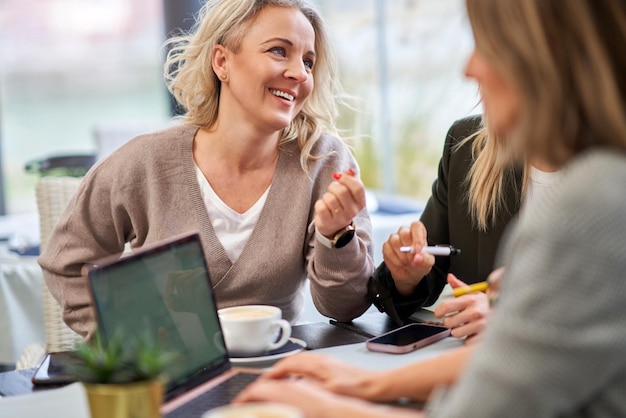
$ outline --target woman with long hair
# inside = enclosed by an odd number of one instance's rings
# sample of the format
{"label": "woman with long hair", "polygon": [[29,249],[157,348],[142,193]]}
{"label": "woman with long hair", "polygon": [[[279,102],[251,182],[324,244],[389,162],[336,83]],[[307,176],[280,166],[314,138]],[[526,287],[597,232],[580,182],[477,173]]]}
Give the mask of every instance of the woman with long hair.
{"label": "woman with long hair", "polygon": [[[518,213],[539,201],[552,189],[559,176],[558,171],[542,162],[534,160],[526,161],[519,155],[512,155],[502,137],[489,129],[482,116],[474,116],[456,121],[448,131],[437,178],[433,185],[432,192],[420,220],[393,233],[383,245],[384,262],[377,268],[370,280],[369,295],[381,312],[385,312],[399,324],[421,307],[435,304],[446,283],[456,288],[483,281],[492,276],[498,246],[509,223]],[[482,293],[471,293],[439,304],[434,310],[435,316],[442,318],[444,325],[452,329],[452,335],[459,338],[467,337],[467,341],[474,341],[487,324],[490,311],[488,298]],[[434,257],[420,252],[422,246],[451,244],[463,251],[454,257]],[[402,253],[399,248],[409,246],[416,250],[412,253]]]}
{"label": "woman with long hair", "polygon": [[48,287],[63,307],[65,320],[75,331],[88,336],[94,331],[94,321],[83,268],[108,255],[121,254],[128,242],[133,249],[187,232],[199,230],[218,307],[259,303],[279,306],[285,318],[294,322],[303,307],[303,287],[309,277],[314,301],[320,313],[346,322],[367,310],[366,286],[373,269],[370,238],[371,227],[357,165],[347,146],[336,136],[337,96],[340,92],[333,53],[321,16],[306,0],[207,0],[191,33],[171,39],[165,68],[168,87],[185,111],[182,125],[136,138],[90,170],[54,232],[40,261]]}
{"label": "woman with long hair", "polygon": [[[565,8],[559,0],[467,0],[467,9],[477,45],[465,72],[479,84],[488,126],[506,141],[507,151],[503,156],[517,155],[563,171],[556,187],[522,214],[500,250],[499,264],[506,266],[497,307],[479,346],[466,347],[426,363],[453,364],[463,375],[446,380],[437,377],[437,369],[430,367],[431,391],[437,382],[451,387],[437,392],[427,407],[429,417],[530,417],[626,416],[626,398],[622,395],[626,382],[626,333],[622,330],[626,319],[624,274],[626,263],[623,250],[626,240],[626,58],[622,50],[626,40],[626,0],[570,0]],[[263,381],[240,396],[242,401],[274,399],[298,405],[311,417],[357,416],[362,417],[417,416],[421,414],[367,403],[332,394],[306,382]],[[358,397],[381,400],[419,397],[421,363],[403,369],[380,373],[369,373],[372,384],[359,387],[362,378],[352,385],[344,372],[343,391],[349,386]],[[324,385],[323,370],[319,366],[328,360],[292,359],[290,370],[273,374],[276,378],[292,373],[308,376]],[[336,375],[333,389],[341,386]]]}
{"label": "woman with long hair", "polygon": [[[502,145],[501,139],[486,128],[480,115],[457,120],[448,131],[437,177],[432,188],[432,194],[419,221],[392,234],[383,246],[384,262],[378,267],[370,280],[369,293],[374,304],[400,324],[418,309],[436,302],[447,282],[456,287],[483,281],[489,276],[493,269],[497,248],[506,227],[522,206],[536,200],[534,192],[546,183],[538,183],[538,176],[552,180],[556,177],[556,173],[543,172],[532,166],[526,171],[522,162],[509,161],[505,163],[497,161]],[[445,325],[451,328],[454,336],[472,338],[480,333],[488,319],[489,303],[484,294],[472,293],[441,304],[434,311],[436,316],[442,317]],[[462,250],[460,254],[452,257],[436,257],[421,253],[421,246],[450,244]],[[400,247],[415,247],[414,254],[401,252]],[[530,185],[528,193],[523,193],[523,185],[526,180]]]}

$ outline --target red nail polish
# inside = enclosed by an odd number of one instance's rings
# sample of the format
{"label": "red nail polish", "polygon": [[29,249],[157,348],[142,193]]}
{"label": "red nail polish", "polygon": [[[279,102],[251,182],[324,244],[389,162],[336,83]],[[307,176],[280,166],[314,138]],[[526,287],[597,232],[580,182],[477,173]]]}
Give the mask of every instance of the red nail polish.
{"label": "red nail polish", "polygon": [[347,171],[348,174],[352,176],[355,176],[356,174],[356,172],[353,168],[349,168]]}
{"label": "red nail polish", "polygon": [[339,172],[335,172],[334,174],[333,172],[333,178],[338,181],[339,180],[341,179],[342,175],[343,174]]}

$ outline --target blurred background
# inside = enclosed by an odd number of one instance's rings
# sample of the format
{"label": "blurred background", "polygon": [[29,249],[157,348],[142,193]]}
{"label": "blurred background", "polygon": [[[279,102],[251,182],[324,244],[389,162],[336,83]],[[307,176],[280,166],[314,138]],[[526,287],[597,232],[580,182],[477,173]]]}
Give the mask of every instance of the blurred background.
{"label": "blurred background", "polygon": [[[16,363],[36,365],[48,330],[63,330],[58,305],[46,290],[36,256],[78,183],[74,178],[38,182],[41,176],[84,175],[79,169],[68,170],[69,160],[60,162],[61,170],[31,164],[32,172],[25,172],[26,164],[58,156],[89,155],[87,167],[136,135],[163,128],[172,119],[171,102],[162,77],[163,41],[173,28],[190,28],[202,0],[0,0],[0,216],[0,238],[0,369],[12,369]],[[463,77],[464,64],[473,46],[463,0],[314,0],[327,20],[340,65],[341,81],[351,98],[349,107],[343,108],[338,123],[344,136],[354,148],[368,192],[375,262],[382,261],[381,246],[390,233],[418,218],[435,176],[446,132],[453,120],[479,112],[477,88]],[[306,296],[306,305],[300,323],[325,321]],[[39,213],[35,196],[36,184],[40,198]]]}
{"label": "blurred background", "polygon": [[[162,75],[162,44],[168,31],[165,22],[175,12],[181,26],[191,25],[193,11],[202,1],[144,0],[0,0],[0,136],[4,209],[8,214],[36,213],[34,189],[38,176],[24,172],[24,164],[47,156],[98,153],[97,135],[113,132],[130,137],[139,132],[159,129],[170,117],[170,106]],[[364,181],[369,188],[422,200],[428,197],[447,129],[455,119],[479,112],[477,91],[474,85],[463,77],[464,63],[473,46],[463,0],[315,0],[329,24],[340,64],[341,78],[346,91],[353,97],[350,108],[343,108],[339,122],[343,134],[353,146],[361,167]]]}

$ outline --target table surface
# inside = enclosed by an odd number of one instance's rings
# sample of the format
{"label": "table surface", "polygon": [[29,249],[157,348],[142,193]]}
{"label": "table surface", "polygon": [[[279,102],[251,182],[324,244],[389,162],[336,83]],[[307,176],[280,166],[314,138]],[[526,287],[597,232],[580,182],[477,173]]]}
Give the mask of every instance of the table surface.
{"label": "table surface", "polygon": [[[3,399],[0,395],[0,416],[18,416],[22,418],[35,418],[52,411],[57,415],[61,410],[66,418],[88,418],[90,414],[84,388],[81,384],[74,384],[55,389],[35,389],[30,381],[36,369],[28,369],[17,371],[0,373],[0,394],[6,395]],[[434,344],[406,354],[391,354],[371,352],[365,347],[365,343],[350,344],[312,350],[313,353],[332,357],[358,367],[373,370],[391,370],[433,357],[439,356],[462,345],[462,341],[454,338],[447,338]],[[335,335],[343,336],[347,331],[343,328],[331,326],[327,323],[316,323],[308,328],[313,333],[317,330],[327,331],[329,327],[342,331]],[[256,365],[256,368],[266,368],[268,364]],[[381,313],[379,318],[384,318]]]}
{"label": "table surface", "polygon": [[36,261],[36,257],[21,257],[9,251],[5,242],[1,242],[0,248],[0,363],[15,363],[25,348],[29,344],[43,343],[45,339],[42,286],[43,282],[41,270]]}
{"label": "table surface", "polygon": [[391,354],[374,352],[367,350],[364,343],[333,347],[326,348],[312,351],[312,353],[331,356],[347,363],[361,368],[380,371],[398,368],[430,358],[439,356],[449,351],[462,346],[464,341],[453,338],[447,338],[431,345],[405,354]]}
{"label": "table surface", "polygon": [[[463,341],[453,338],[447,338],[434,344],[406,354],[392,354],[372,352],[367,349],[364,342],[311,350],[312,353],[329,356],[338,359],[355,366],[371,370],[389,370],[397,368],[440,355],[462,345]],[[17,371],[0,373],[0,395],[8,396],[21,395],[35,391],[42,391],[48,389],[35,389],[30,381],[36,369],[28,369]],[[271,367],[272,363],[262,363],[245,366],[260,369]],[[319,325],[328,326],[320,323]],[[338,330],[345,331],[339,328]]]}

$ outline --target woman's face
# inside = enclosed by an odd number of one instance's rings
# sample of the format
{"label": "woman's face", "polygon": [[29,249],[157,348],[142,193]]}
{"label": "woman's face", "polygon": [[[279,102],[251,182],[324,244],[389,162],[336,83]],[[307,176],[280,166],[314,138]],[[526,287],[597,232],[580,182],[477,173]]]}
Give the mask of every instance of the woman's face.
{"label": "woman's face", "polygon": [[506,135],[512,131],[518,123],[520,111],[520,95],[489,62],[481,53],[479,50],[475,49],[470,57],[466,66],[465,75],[473,79],[478,83],[485,116],[490,131],[502,135]]}
{"label": "woman's face", "polygon": [[214,68],[219,76],[226,73],[228,78],[222,82],[222,90],[220,100],[220,113],[224,110],[231,113],[229,120],[244,121],[253,124],[258,131],[268,133],[279,131],[288,126],[300,111],[314,86],[312,71],[316,58],[314,49],[315,35],[312,25],[299,10],[291,8],[267,7],[261,11],[247,29],[238,52],[219,46],[214,61]]}

